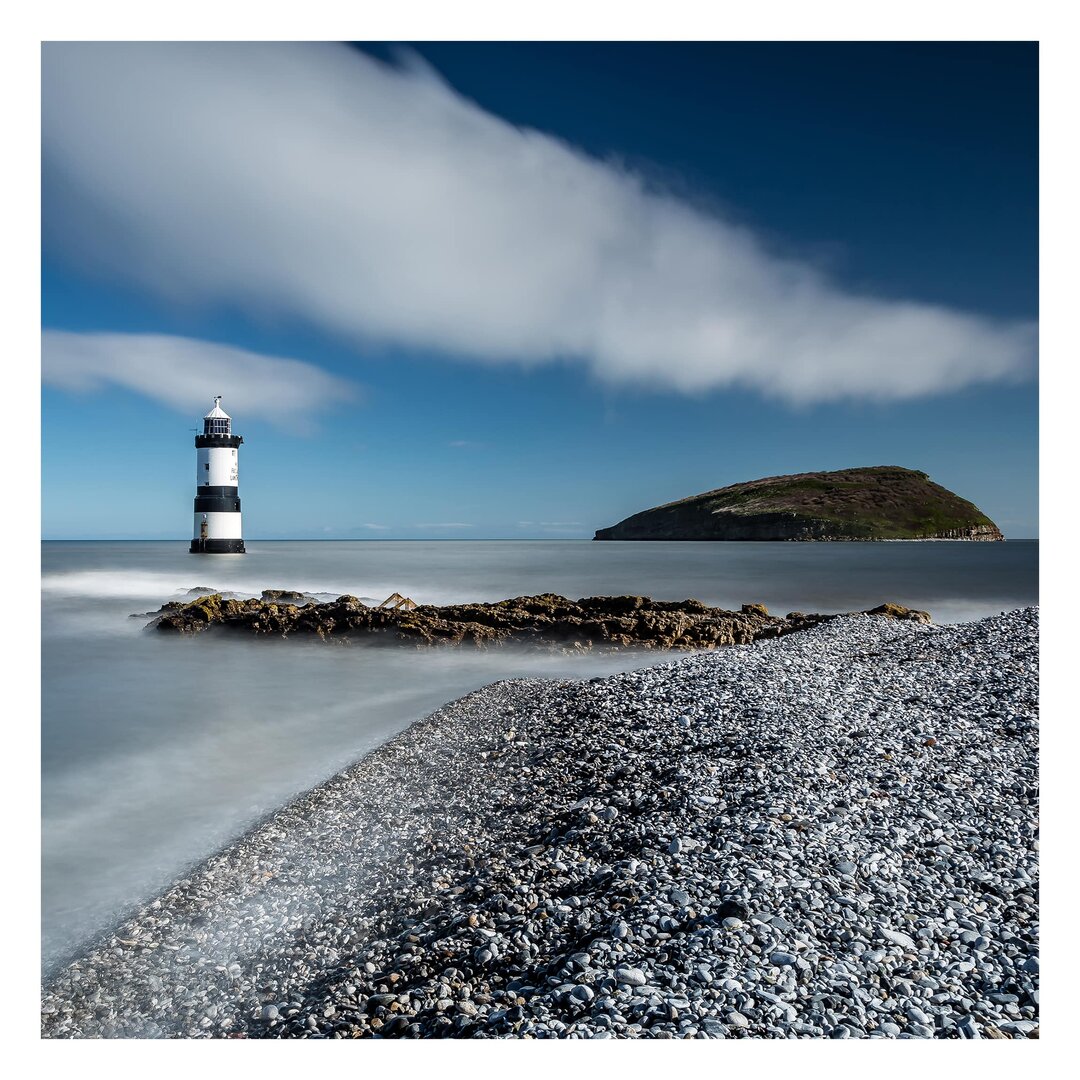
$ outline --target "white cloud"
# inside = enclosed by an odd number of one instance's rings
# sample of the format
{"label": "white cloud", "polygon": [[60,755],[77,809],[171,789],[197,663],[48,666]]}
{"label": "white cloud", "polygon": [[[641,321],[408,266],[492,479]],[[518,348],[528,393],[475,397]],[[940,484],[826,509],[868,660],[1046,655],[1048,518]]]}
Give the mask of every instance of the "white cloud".
{"label": "white cloud", "polygon": [[416,523],[413,528],[424,529],[470,529],[475,526],[469,523],[453,522],[440,522],[436,523]]}
{"label": "white cloud", "polygon": [[268,356],[229,346],[183,337],[146,334],[77,333],[47,329],[42,336],[42,374],[45,382],[69,391],[90,392],[112,384],[147,395],[183,412],[203,414],[215,394],[221,394],[227,412],[230,400],[242,406],[245,417],[261,416],[281,426],[302,430],[314,428],[320,413],[358,395],[358,387],[299,360]]}
{"label": "white cloud", "polygon": [[840,398],[896,400],[1032,374],[1036,344],[1035,324],[992,320],[928,304],[877,299],[842,289],[812,266],[771,254],[750,231],[650,188],[630,171],[588,157],[551,136],[509,125],[456,94],[420,64],[392,68],[344,46],[306,43],[52,43],[43,46],[44,220],[48,245],[180,302],[238,306],[256,315],[301,319],[348,338],[437,350],[491,363],[581,362],[599,379],[692,391],[742,385],[795,403]]}

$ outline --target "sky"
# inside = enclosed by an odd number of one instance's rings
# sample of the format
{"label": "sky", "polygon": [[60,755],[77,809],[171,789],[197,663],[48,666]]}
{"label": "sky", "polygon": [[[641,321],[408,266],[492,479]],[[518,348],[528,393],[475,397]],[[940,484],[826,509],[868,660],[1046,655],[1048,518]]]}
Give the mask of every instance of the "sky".
{"label": "sky", "polygon": [[245,538],[580,538],[643,508],[742,480],[785,473],[890,463],[918,469],[980,506],[1012,538],[1037,537],[1037,46],[1005,43],[345,44],[47,43],[42,50],[42,523],[45,538],[187,539],[196,459],[192,432],[218,392],[245,442],[239,455]]}

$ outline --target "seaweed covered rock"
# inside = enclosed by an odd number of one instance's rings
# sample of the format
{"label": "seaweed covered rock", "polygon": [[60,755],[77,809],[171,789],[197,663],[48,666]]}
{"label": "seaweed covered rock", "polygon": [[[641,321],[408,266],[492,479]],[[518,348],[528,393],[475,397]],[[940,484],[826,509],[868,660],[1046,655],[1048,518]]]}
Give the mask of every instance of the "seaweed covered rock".
{"label": "seaweed covered rock", "polygon": [[[308,602],[302,606],[270,599],[224,599],[221,594],[201,596],[187,604],[168,603],[153,615],[150,626],[159,631],[193,635],[214,627],[266,636],[315,635],[324,639],[417,646],[447,645],[485,647],[516,642],[569,651],[625,648],[697,650],[748,643],[816,625],[837,616],[794,613],[785,619],[770,615],[763,604],[745,604],[739,612],[708,606],[697,600],[661,601],[639,596],[600,596],[573,600],[554,594],[512,598],[497,602],[440,606],[420,605],[410,610],[369,607],[350,594],[325,603]],[[886,603],[869,614],[929,623],[929,614]]]}
{"label": "seaweed covered rock", "polygon": [[295,604],[303,604],[314,602],[314,598],[309,594],[297,591],[276,589],[264,589],[261,594],[261,599],[268,602]]}
{"label": "seaweed covered rock", "polygon": [[886,603],[868,611],[867,614],[884,616],[895,619],[920,622],[926,624],[931,622],[929,614],[924,611],[910,609],[894,603]]}

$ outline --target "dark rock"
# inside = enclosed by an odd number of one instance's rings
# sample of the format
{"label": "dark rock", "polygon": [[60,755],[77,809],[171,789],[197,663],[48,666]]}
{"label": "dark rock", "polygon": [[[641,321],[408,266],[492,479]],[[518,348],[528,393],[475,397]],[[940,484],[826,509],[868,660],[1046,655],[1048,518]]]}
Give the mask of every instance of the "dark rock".
{"label": "dark rock", "polygon": [[721,921],[728,918],[734,918],[745,921],[748,917],[748,912],[746,908],[740,904],[730,899],[722,902],[716,910],[716,918]]}
{"label": "dark rock", "polygon": [[[840,615],[802,615],[781,619],[770,615],[763,604],[747,604],[738,612],[709,607],[696,600],[666,602],[639,596],[589,597],[575,601],[550,593],[489,603],[390,609],[368,607],[350,595],[325,603],[310,602],[301,607],[284,599],[305,594],[266,589],[262,599],[228,599],[219,593],[199,597],[187,604],[168,604],[161,608],[149,626],[164,632],[195,634],[212,627],[263,635],[314,634],[324,639],[363,640],[370,644],[469,645],[479,648],[517,642],[570,651],[620,648],[710,650],[726,645],[743,644],[805,629]],[[929,615],[894,604],[884,604],[868,613],[929,623]]]}
{"label": "dark rock", "polygon": [[285,600],[300,594],[268,589],[261,600],[226,600],[219,594],[202,596],[188,604],[161,609],[152,625],[159,630],[192,634],[216,626],[258,634],[316,634],[321,637],[364,638],[371,642],[423,645],[468,644],[479,647],[517,641],[557,648],[621,647],[700,649],[751,642],[767,630],[782,624],[759,609],[737,613],[708,607],[699,601],[661,602],[638,596],[590,597],[575,601],[552,594],[515,598],[488,604],[469,604],[440,607],[421,605],[411,610],[370,608],[348,595],[326,603],[310,603],[301,608]]}
{"label": "dark rock", "polygon": [[180,610],[185,606],[183,602],[177,601],[171,601],[166,603],[154,612],[134,613],[128,617],[135,618],[153,618],[163,614]]}
{"label": "dark rock", "polygon": [[300,592],[287,590],[269,589],[264,589],[261,594],[261,598],[264,602],[268,602],[292,604],[300,604],[315,600],[310,595]]}
{"label": "dark rock", "polygon": [[901,605],[890,603],[885,603],[866,612],[867,614],[884,616],[889,618],[913,621],[929,625],[931,619],[930,615],[924,611],[907,608]]}

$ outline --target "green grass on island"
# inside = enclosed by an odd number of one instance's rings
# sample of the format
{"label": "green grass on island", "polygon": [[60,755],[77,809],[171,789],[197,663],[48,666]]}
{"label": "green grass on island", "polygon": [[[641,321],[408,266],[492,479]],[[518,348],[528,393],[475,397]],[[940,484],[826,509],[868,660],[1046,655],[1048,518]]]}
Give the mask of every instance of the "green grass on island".
{"label": "green grass on island", "polygon": [[614,526],[597,532],[596,539],[865,539],[869,540],[946,538],[1001,539],[997,526],[971,502],[933,482],[925,472],[887,465],[871,467],[764,478],[706,492],[635,514]]}

